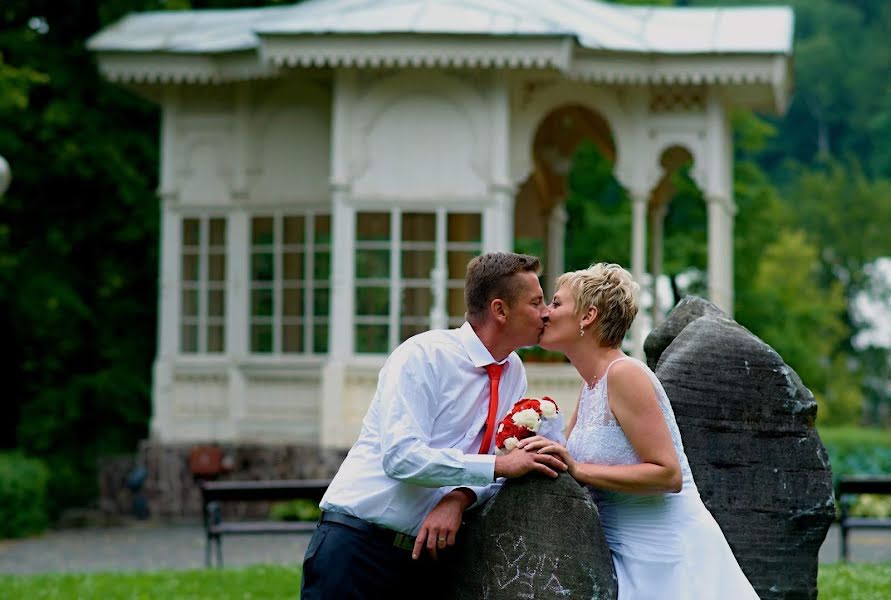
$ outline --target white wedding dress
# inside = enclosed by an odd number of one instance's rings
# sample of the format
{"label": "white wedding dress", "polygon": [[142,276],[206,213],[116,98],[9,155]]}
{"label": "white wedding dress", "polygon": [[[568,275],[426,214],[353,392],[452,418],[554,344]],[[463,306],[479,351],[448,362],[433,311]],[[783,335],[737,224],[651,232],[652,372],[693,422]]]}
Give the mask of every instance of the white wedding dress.
{"label": "white wedding dress", "polygon": [[[618,576],[618,600],[759,600],[757,595],[739,566],[718,525],[701,500],[686,457],[674,415],[665,391],[653,372],[643,363],[629,357],[622,357],[643,369],[651,379],[675,446],[683,474],[682,492],[653,495],[628,494],[589,488],[599,510],[603,529]],[[641,461],[609,408],[607,398],[609,366],[603,377],[593,388],[587,386],[581,394],[577,421],[566,443],[569,451],[576,461],[605,465],[637,464]]]}

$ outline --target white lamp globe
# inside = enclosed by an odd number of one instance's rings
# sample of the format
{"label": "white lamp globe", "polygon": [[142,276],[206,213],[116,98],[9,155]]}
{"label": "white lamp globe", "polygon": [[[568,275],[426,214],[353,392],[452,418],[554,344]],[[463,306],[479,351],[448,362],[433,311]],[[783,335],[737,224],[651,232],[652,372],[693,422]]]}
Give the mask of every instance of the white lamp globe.
{"label": "white lamp globe", "polygon": [[8,162],[0,155],[0,197],[4,194],[8,187],[11,181],[11,171]]}

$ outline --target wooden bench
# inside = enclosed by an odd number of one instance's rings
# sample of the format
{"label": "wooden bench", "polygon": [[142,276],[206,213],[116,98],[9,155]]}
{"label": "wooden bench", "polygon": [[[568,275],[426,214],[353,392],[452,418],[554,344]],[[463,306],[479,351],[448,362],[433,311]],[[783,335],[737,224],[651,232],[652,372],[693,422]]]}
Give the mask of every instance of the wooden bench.
{"label": "wooden bench", "polygon": [[222,517],[221,503],[226,502],[283,501],[298,499],[308,499],[316,502],[320,501],[330,483],[330,479],[318,480],[223,481],[210,482],[206,481],[200,482],[206,538],[206,566],[211,567],[212,546],[216,544],[216,559],[217,567],[223,567],[221,540],[223,535],[301,533],[312,532],[316,527],[316,522],[284,521],[261,520],[257,521],[224,521]]}
{"label": "wooden bench", "polygon": [[876,529],[891,528],[891,519],[887,518],[862,517],[850,516],[849,512],[855,497],[861,494],[868,494],[891,495],[891,476],[848,476],[841,477],[838,484],[837,495],[840,506],[840,516],[839,521],[840,527],[841,561],[848,561],[848,534],[851,529]]}

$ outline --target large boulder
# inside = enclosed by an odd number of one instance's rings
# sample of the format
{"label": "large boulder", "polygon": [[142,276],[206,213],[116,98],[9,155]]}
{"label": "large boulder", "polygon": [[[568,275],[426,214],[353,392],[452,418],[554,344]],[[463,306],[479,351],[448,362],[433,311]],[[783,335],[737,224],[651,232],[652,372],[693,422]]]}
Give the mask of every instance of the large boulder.
{"label": "large boulder", "polygon": [[771,347],[702,298],[685,299],[651,335],[646,344],[649,359],[671,402],[695,480],[703,500],[720,525],[738,561],[762,599],[816,599],[817,553],[836,514],[829,460],[814,424],[818,404],[798,376]]}
{"label": "large boulder", "polygon": [[533,475],[506,482],[496,496],[480,510],[468,513],[454,552],[454,572],[449,579],[449,597],[459,600],[515,600],[519,598],[551,599],[580,598],[599,600],[611,600],[617,598],[617,582],[608,547],[602,531],[596,507],[587,491],[568,475],[562,474],[555,480]]}

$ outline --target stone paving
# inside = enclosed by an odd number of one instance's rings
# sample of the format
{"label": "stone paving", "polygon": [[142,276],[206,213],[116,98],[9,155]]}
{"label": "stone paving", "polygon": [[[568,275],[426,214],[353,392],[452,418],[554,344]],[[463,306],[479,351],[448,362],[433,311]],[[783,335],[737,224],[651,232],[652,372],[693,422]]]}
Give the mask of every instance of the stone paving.
{"label": "stone paving", "polygon": [[[167,525],[139,523],[125,527],[76,529],[47,532],[41,536],[20,540],[0,540],[0,574],[21,573],[111,571],[143,571],[169,569],[204,569],[204,533],[201,525]],[[236,567],[257,564],[296,565],[300,563],[310,538],[309,534],[231,536],[223,540],[223,554],[226,567]],[[861,530],[850,533],[851,557],[853,562],[891,562],[891,532]],[[820,563],[836,562],[839,555],[838,527],[833,525],[820,551]]]}

